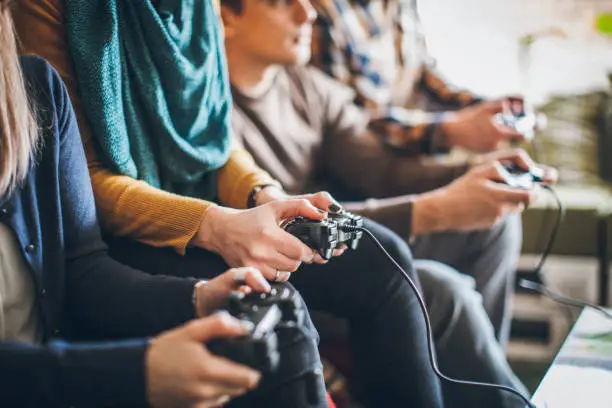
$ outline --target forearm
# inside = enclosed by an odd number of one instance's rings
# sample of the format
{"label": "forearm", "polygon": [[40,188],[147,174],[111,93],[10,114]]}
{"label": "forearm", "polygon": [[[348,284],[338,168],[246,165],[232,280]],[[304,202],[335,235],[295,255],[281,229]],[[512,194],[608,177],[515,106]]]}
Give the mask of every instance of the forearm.
{"label": "forearm", "polygon": [[327,153],[326,163],[332,177],[341,184],[357,190],[363,197],[383,198],[425,192],[445,185],[465,173],[467,166],[463,163],[454,163],[442,164],[435,160],[427,158],[408,158],[403,155],[386,149],[373,135],[365,133],[360,136],[352,136],[344,138],[335,138],[329,142]]}
{"label": "forearm", "polygon": [[349,211],[366,217],[386,226],[406,240],[410,239],[412,235],[413,211],[413,205],[415,200],[415,196],[408,195],[384,199],[370,199],[359,202],[348,202],[342,203],[343,207]]}
{"label": "forearm", "polygon": [[447,111],[457,110],[482,102],[482,98],[468,91],[459,89],[453,86],[443,79],[439,72],[432,66],[426,66],[423,70],[418,86],[418,88],[426,97],[432,109],[439,110],[449,110]]}
{"label": "forearm", "polygon": [[0,380],[2,391],[0,395],[0,406],[12,407],[41,406],[48,407],[89,406],[93,403],[102,406],[115,406],[142,405],[146,404],[145,386],[145,356],[147,345],[146,340],[138,340],[109,343],[70,345],[62,342],[54,342],[44,347],[27,345],[22,343],[4,342],[0,343]]}
{"label": "forearm", "polygon": [[432,113],[414,109],[407,109],[396,107],[391,110],[388,115],[372,119],[369,125],[370,130],[376,134],[387,147],[406,157],[417,157],[423,155],[434,155],[448,152],[450,148],[443,126],[448,117],[449,113],[441,112]]}
{"label": "forearm", "polygon": [[150,336],[175,327],[195,317],[195,308],[192,302],[193,292],[197,280],[160,275],[153,276],[118,263],[109,257],[104,250],[69,260],[67,265],[68,281],[67,291],[70,316],[80,331],[106,338],[118,338]]}

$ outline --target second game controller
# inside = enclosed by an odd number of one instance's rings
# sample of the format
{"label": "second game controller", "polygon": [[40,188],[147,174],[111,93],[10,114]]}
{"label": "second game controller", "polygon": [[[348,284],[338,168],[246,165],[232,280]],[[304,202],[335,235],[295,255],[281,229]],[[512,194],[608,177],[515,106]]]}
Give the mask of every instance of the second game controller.
{"label": "second game controller", "polygon": [[292,289],[283,285],[273,285],[270,293],[252,293],[247,295],[237,291],[228,295],[224,309],[235,318],[252,323],[254,327],[248,334],[237,338],[213,340],[206,345],[213,354],[222,356],[260,371],[267,373],[276,371],[279,364],[278,337],[276,333],[280,330],[291,330],[303,324],[304,312],[299,305],[297,295]]}
{"label": "second game controller", "polygon": [[337,213],[329,213],[328,218],[334,221],[338,224],[338,246],[345,243],[350,249],[354,250],[358,248],[359,241],[364,232],[357,230],[363,226],[363,220],[361,216],[343,210]]}
{"label": "second game controller", "polygon": [[285,226],[285,230],[299,239],[311,248],[319,253],[323,259],[328,260],[332,258],[334,250],[345,244],[353,250],[357,248],[363,232],[359,230],[363,225],[363,221],[362,217],[343,210],[338,213],[329,213],[327,218],[323,220],[313,220],[302,217],[298,217],[288,222]]}
{"label": "second game controller", "polygon": [[322,221],[308,219],[303,217],[297,217],[285,224],[285,230],[289,233],[295,236],[311,248],[318,252],[323,259],[328,260],[332,258],[334,249],[337,247],[339,235],[337,222],[329,219],[320,220]]}

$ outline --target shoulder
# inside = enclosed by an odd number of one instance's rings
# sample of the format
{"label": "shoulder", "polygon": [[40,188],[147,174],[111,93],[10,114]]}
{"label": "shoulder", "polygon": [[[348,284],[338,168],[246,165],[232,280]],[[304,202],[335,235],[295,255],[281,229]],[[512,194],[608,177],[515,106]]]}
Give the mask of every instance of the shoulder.
{"label": "shoulder", "polygon": [[63,101],[66,96],[63,81],[57,72],[47,61],[40,57],[33,55],[22,55],[20,59],[26,85],[31,98],[35,98],[36,102],[40,99],[55,100],[59,100]]}
{"label": "shoulder", "polygon": [[346,99],[347,103],[353,100],[354,96],[354,91],[349,87],[330,76],[316,67],[311,65],[297,66],[288,68],[287,73],[290,79],[294,83],[299,83],[304,90],[304,92],[313,93],[319,98],[324,101],[331,99]]}
{"label": "shoulder", "polygon": [[64,130],[72,120],[72,109],[68,95],[62,79],[54,68],[45,60],[37,56],[31,55],[25,55],[20,57],[21,65],[23,72],[25,84],[41,130],[55,129],[58,134],[62,134]]}

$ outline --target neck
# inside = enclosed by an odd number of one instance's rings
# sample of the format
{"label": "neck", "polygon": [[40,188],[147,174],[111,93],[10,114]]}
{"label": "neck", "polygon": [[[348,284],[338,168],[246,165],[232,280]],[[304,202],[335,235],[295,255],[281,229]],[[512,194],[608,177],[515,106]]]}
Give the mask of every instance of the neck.
{"label": "neck", "polygon": [[251,57],[246,53],[227,45],[227,55],[230,80],[232,85],[245,95],[256,98],[264,94],[271,86],[277,73],[280,70],[281,66],[262,62]]}

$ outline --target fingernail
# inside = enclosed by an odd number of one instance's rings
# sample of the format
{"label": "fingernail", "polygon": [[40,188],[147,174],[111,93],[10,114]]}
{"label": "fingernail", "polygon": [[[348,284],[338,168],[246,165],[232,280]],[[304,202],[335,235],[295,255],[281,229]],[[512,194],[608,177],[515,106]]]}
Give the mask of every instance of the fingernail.
{"label": "fingernail", "polygon": [[322,214],[326,214],[326,211],[323,210],[319,208],[316,208],[316,211]]}
{"label": "fingernail", "polygon": [[252,389],[256,388],[259,383],[261,379],[261,374],[257,373],[258,374],[254,374],[250,384],[249,383],[249,388]]}
{"label": "fingernail", "polygon": [[271,288],[271,286],[269,283],[263,276],[259,276],[258,278],[258,282],[264,287],[265,291],[266,292],[270,292]]}
{"label": "fingernail", "polygon": [[254,329],[255,326],[252,322],[244,320],[240,320],[240,325],[242,329],[245,333],[251,333]]}
{"label": "fingernail", "polygon": [[335,213],[339,212],[342,208],[339,204],[335,203],[333,203],[329,205],[328,208],[331,212]]}

